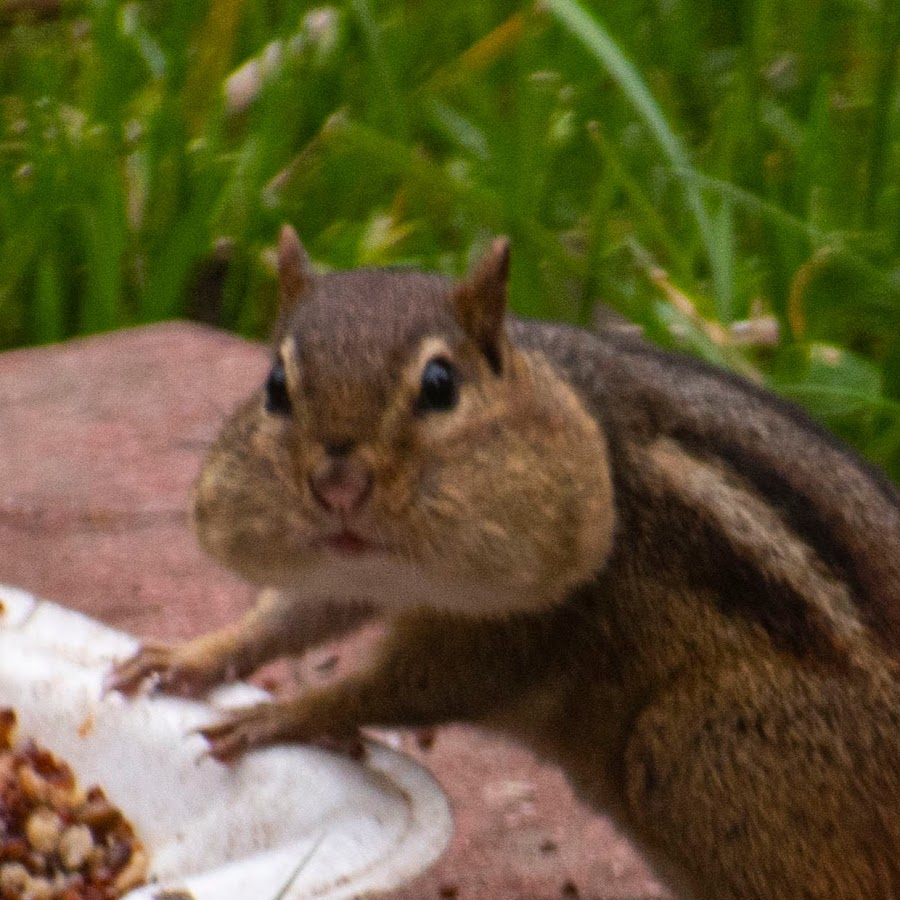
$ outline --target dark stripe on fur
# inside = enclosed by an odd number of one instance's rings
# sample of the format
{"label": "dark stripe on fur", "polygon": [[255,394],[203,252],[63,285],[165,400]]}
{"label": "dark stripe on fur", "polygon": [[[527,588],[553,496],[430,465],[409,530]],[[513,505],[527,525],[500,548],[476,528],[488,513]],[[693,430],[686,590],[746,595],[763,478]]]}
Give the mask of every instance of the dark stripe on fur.
{"label": "dark stripe on fur", "polygon": [[[856,600],[856,604],[864,613],[868,608],[863,601],[865,595],[860,583],[852,554],[806,497],[791,486],[785,477],[746,447],[736,444],[717,444],[712,455],[725,463],[740,477],[750,483],[754,490],[764,498],[766,503],[776,509],[790,530],[815,551],[835,579],[843,581],[848,587]],[[695,456],[710,456],[710,448],[701,446],[694,435],[676,432],[673,437]]]}

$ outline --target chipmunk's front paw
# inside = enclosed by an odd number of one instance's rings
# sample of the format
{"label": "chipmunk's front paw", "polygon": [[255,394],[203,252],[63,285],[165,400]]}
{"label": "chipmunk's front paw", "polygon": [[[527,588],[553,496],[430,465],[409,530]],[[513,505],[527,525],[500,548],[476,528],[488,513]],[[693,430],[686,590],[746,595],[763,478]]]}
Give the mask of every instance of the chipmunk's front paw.
{"label": "chipmunk's front paw", "polygon": [[133,695],[146,683],[154,690],[186,697],[198,697],[214,686],[228,679],[228,673],[220,661],[206,654],[196,652],[191,644],[176,646],[149,643],[144,645],[131,657],[114,665],[104,683],[105,692],[118,691],[129,696]]}
{"label": "chipmunk's front paw", "polygon": [[255,705],[226,711],[220,721],[197,731],[209,742],[209,755],[223,762],[230,761],[250,750],[282,742],[297,742],[310,744],[348,755],[355,759],[364,758],[365,752],[362,739],[355,728],[333,735],[315,723],[308,706],[301,700],[265,702]]}

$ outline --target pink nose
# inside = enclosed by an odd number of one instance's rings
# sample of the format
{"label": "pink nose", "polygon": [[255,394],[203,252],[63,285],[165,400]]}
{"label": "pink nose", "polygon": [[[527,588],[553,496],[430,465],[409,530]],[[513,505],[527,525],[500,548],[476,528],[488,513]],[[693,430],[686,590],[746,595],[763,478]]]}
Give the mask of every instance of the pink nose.
{"label": "pink nose", "polygon": [[357,460],[340,458],[328,460],[318,467],[309,477],[310,489],[317,502],[325,509],[331,512],[346,514],[357,511],[365,502],[371,492],[373,485],[373,477],[371,471],[362,463]]}

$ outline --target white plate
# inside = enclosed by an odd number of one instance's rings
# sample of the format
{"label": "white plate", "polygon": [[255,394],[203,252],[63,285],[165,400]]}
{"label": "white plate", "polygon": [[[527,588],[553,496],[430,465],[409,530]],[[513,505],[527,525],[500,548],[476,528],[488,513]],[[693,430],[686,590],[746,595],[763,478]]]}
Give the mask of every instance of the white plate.
{"label": "white plate", "polygon": [[379,745],[369,744],[366,765],[314,748],[287,746],[255,751],[229,767],[201,756],[206,743],[190,730],[215,720],[217,709],[259,701],[266,693],[242,683],[214,692],[210,704],[165,697],[126,699],[117,694],[101,697],[102,680],[112,662],[135,651],[137,640],[82,615],[9,587],[0,585],[0,705],[16,709],[21,734],[31,736],[71,765],[82,787],[98,783],[132,823],[149,853],[152,885],[128,893],[127,900],[151,900],[162,888],[187,890],[198,900],[297,900],[314,897],[337,900],[398,887],[437,860],[448,841],[453,827],[446,799],[430,775],[410,759]]}

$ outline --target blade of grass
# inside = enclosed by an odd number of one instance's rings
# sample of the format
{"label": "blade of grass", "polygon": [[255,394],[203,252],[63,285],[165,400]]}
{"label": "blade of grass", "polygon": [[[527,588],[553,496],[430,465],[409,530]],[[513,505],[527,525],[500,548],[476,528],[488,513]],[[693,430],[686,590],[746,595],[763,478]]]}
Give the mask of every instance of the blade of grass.
{"label": "blade of grass", "polygon": [[[358,155],[364,160],[393,168],[397,175],[425,194],[439,195],[439,199],[449,197],[453,204],[465,209],[482,224],[496,233],[504,232],[510,225],[502,199],[493,189],[482,184],[453,178],[444,169],[410,147],[339,114],[331,119],[322,132],[322,138],[327,148]],[[518,234],[547,258],[578,277],[583,277],[583,261],[565,250],[555,234],[535,221],[530,220],[517,222]]]}
{"label": "blade of grass", "polygon": [[688,267],[681,249],[672,236],[671,229],[667,227],[665,221],[640,185],[627,169],[621,155],[611,141],[605,136],[599,123],[593,122],[588,125],[589,137],[599,153],[603,162],[607,168],[607,179],[623,192],[653,239],[665,253],[669,261],[674,264],[681,277],[686,276]]}
{"label": "blade of grass", "polygon": [[525,38],[534,34],[541,25],[541,20],[527,10],[516,12],[486,35],[477,41],[459,56],[437,70],[421,88],[429,93],[448,89],[480,75],[500,59],[509,55],[520,46]]}
{"label": "blade of grass", "polygon": [[609,224],[612,217],[613,206],[618,186],[610,179],[598,179],[593,186],[594,197],[588,215],[588,226],[585,232],[585,257],[586,269],[585,276],[582,280],[575,323],[584,327],[590,324],[597,298],[601,293],[599,287],[603,260],[614,250],[616,243],[610,234]]}
{"label": "blade of grass", "polygon": [[794,207],[803,210],[808,221],[816,228],[824,227],[827,219],[821,208],[823,197],[828,192],[828,180],[834,169],[831,142],[833,131],[830,115],[830,97],[831,91],[830,78],[824,74],[816,85],[810,105],[810,112],[802,146],[798,155]]}
{"label": "blade of grass", "polygon": [[827,245],[829,238],[829,234],[820,230],[813,225],[788,212],[779,206],[729,182],[701,174],[695,170],[685,169],[677,173],[681,178],[692,181],[704,189],[716,192],[729,199],[738,205],[806,238],[808,242],[818,248]]}
{"label": "blade of grass", "polygon": [[222,99],[221,86],[231,61],[231,55],[243,6],[245,0],[213,0],[206,18],[200,27],[196,42],[196,60],[189,69],[184,92],[184,102],[191,133],[195,136],[201,132],[208,112]]}
{"label": "blade of grass", "polygon": [[314,165],[314,156],[319,154],[344,153],[368,160],[368,164],[382,167],[409,181],[418,189],[428,193],[450,194],[455,202],[477,210],[486,226],[498,232],[505,226],[501,199],[489,188],[452,178],[444,169],[406,144],[385,135],[377,130],[349,119],[345,113],[337,113],[325,123],[321,131],[292,163],[265,188],[266,201],[273,206],[281,202],[281,196],[303,189],[307,174]]}
{"label": "blade of grass", "polygon": [[79,314],[79,328],[82,334],[109,330],[123,323],[123,280],[122,261],[124,249],[124,210],[116,168],[107,168],[98,186],[98,203],[82,206],[82,225],[86,259],[86,289]]}
{"label": "blade of grass", "polygon": [[[694,172],[688,154],[679,139],[670,127],[662,111],[637,70],[626,57],[598,18],[590,13],[576,0],[545,0],[546,5],[563,25],[584,44],[596,59],[604,66],[640,116],[677,172]],[[713,280],[719,318],[726,322],[733,318],[732,301],[732,287],[729,277],[730,266],[725,258],[729,248],[722,246],[699,189],[690,181],[684,178],[684,188],[688,205],[692,212],[705,248]]]}
{"label": "blade of grass", "polygon": [[22,279],[34,260],[41,230],[43,210],[35,209],[31,215],[18,221],[15,231],[11,230],[8,237],[0,245],[0,315],[5,317],[10,314],[6,307],[14,304]]}
{"label": "blade of grass", "polygon": [[37,281],[35,293],[35,304],[31,326],[31,334],[36,343],[49,343],[61,340],[64,336],[64,325],[65,319],[64,302],[58,262],[52,249],[40,257],[37,270]]}
{"label": "blade of grass", "polygon": [[407,140],[409,135],[409,126],[405,112],[407,105],[398,88],[392,69],[390,59],[386,51],[368,0],[351,0],[351,6],[359,22],[371,59],[375,91],[380,97],[383,113],[383,121],[390,125],[391,135],[401,140]]}
{"label": "blade of grass", "polygon": [[140,316],[141,322],[151,322],[181,316],[184,311],[185,289],[194,264],[209,248],[209,227],[210,209],[205,203],[196,203],[180,220],[171,224],[167,239],[156,256],[153,268],[141,302]]}
{"label": "blade of grass", "polygon": [[489,156],[489,149],[487,140],[482,130],[475,125],[470,119],[464,116],[448,104],[436,99],[426,103],[426,108],[430,111],[433,122],[445,134],[460,147],[481,161],[487,160]]}
{"label": "blade of grass", "polygon": [[310,848],[304,856],[302,856],[283,886],[272,900],[286,900],[289,891],[298,877],[310,862],[324,841],[327,833],[323,830],[311,844]]}
{"label": "blade of grass", "polygon": [[[705,176],[693,170],[685,170],[680,173],[682,178],[692,180],[705,189],[715,191],[742,207],[764,217],[806,239],[814,250],[827,250],[837,258],[844,260],[854,269],[878,286],[885,308],[896,313],[900,296],[900,270],[888,273],[875,266],[858,253],[841,245],[838,234],[823,231],[772,203],[761,198],[730,183]],[[880,296],[873,291],[871,296]]]}
{"label": "blade of grass", "polygon": [[888,125],[892,110],[891,98],[896,94],[900,67],[900,4],[887,0],[883,5],[884,12],[881,24],[882,43],[880,50],[881,65],[877,74],[873,102],[873,120],[869,152],[868,178],[863,206],[863,228],[874,228],[878,209],[878,202],[882,195],[885,172],[891,137]]}

